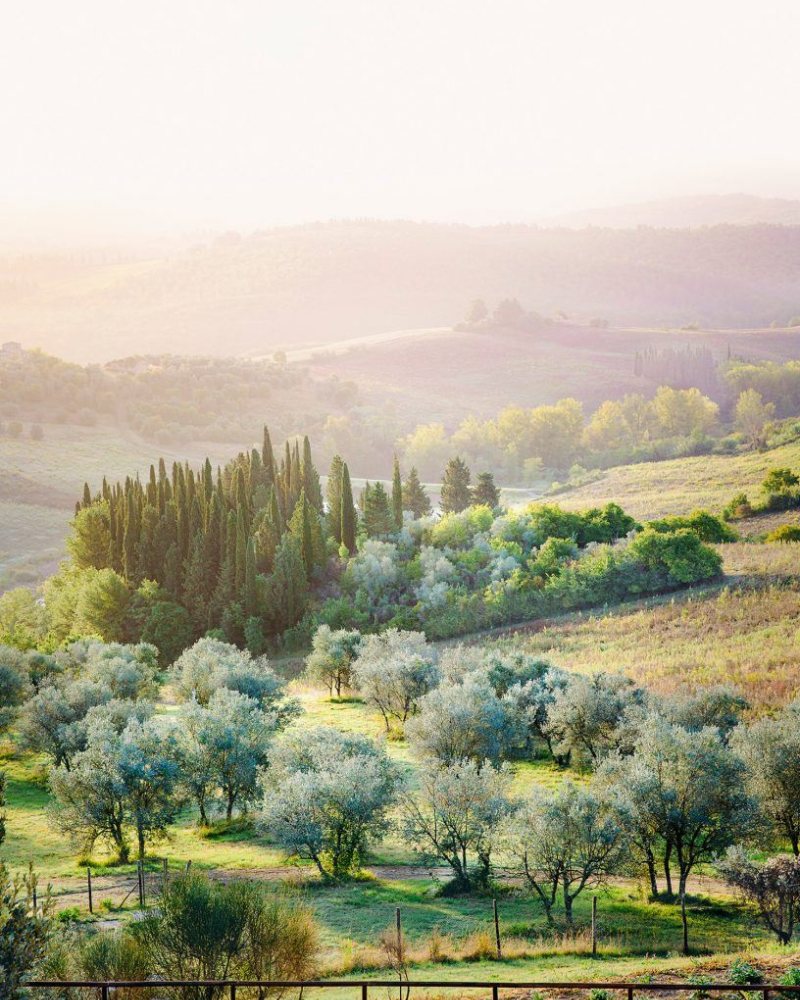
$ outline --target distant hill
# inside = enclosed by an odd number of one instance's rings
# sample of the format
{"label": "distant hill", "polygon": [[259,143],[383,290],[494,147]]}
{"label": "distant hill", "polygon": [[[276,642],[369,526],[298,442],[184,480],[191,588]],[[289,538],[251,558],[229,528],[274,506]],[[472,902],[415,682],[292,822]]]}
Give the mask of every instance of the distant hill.
{"label": "distant hill", "polygon": [[724,195],[706,195],[670,198],[567,213],[541,220],[541,224],[547,227],[562,226],[579,229],[591,226],[618,229],[627,229],[645,226],[660,228],[691,228],[722,225],[750,226],[762,224],[800,226],[800,200],[766,198],[740,193]]}
{"label": "distant hill", "polygon": [[0,340],[17,340],[75,361],[99,361],[141,353],[218,354],[254,353],[316,345],[398,329],[450,325],[461,319],[470,300],[481,296],[491,307],[503,298],[518,298],[527,309],[549,316],[560,310],[579,322],[595,316],[614,325],[752,327],[786,322],[800,312],[800,226],[720,226],[698,229],[546,229],[518,225],[479,227],[391,222],[351,221],[272,229],[243,237],[236,233],[162,258],[116,252],[7,256],[0,259]]}

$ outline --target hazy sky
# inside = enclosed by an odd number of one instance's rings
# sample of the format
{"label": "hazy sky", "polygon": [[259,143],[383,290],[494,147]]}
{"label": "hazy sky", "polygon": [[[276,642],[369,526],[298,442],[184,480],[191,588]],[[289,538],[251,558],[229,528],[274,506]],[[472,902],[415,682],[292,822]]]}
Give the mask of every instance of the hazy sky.
{"label": "hazy sky", "polygon": [[54,207],[103,213],[163,229],[173,225],[255,225],[347,216],[411,217],[473,222],[530,219],[565,210],[679,193],[746,191],[800,197],[800,133],[798,129],[800,5],[796,0],[670,0],[223,0],[15,0],[4,5],[0,35],[0,126],[4,140],[0,168],[0,204],[5,211]]}

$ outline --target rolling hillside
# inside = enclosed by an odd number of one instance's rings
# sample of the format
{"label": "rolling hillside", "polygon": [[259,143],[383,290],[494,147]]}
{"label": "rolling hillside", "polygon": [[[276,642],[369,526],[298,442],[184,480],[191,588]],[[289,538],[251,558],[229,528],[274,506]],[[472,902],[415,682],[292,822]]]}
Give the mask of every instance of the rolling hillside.
{"label": "rolling hillside", "polygon": [[672,514],[686,514],[700,507],[719,512],[737,492],[746,491],[754,498],[767,471],[776,467],[800,468],[800,443],[795,442],[762,452],[735,456],[711,455],[616,467],[606,471],[598,481],[558,494],[557,502],[570,509],[582,509],[611,501],[618,502],[632,515],[640,519],[650,519]]}
{"label": "rolling hillside", "polygon": [[0,260],[0,306],[3,312],[3,335],[74,360],[103,361],[128,354],[165,352],[225,354],[289,349],[399,329],[453,324],[477,295],[492,303],[511,296],[546,316],[560,310],[582,317],[600,316],[617,325],[679,326],[691,322],[714,326],[751,326],[784,323],[800,312],[800,227],[757,225],[674,230],[550,229],[519,225],[489,227],[366,221],[328,223],[266,230],[244,237],[236,233],[164,257],[143,255],[141,251],[7,256]]}

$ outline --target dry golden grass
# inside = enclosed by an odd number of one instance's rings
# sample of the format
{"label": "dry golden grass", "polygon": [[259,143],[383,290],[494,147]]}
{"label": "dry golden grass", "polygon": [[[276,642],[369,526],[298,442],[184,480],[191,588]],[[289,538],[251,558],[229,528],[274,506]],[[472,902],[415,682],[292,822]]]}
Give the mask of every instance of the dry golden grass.
{"label": "dry golden grass", "polygon": [[736,543],[719,547],[725,559],[726,585],[697,589],[643,606],[627,607],[607,612],[576,616],[532,633],[521,632],[510,641],[568,668],[583,671],[623,669],[642,683],[662,692],[717,683],[737,684],[756,709],[778,706],[800,694],[800,544],[764,545]]}

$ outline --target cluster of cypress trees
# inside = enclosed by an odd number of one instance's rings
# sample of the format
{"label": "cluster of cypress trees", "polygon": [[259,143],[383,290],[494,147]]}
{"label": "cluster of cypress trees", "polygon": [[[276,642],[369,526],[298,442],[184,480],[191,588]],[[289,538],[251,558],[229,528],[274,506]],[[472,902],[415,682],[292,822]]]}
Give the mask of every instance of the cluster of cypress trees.
{"label": "cluster of cypress trees", "polygon": [[[162,620],[177,621],[176,612],[196,636],[219,629],[229,641],[245,643],[255,652],[269,635],[283,633],[302,619],[308,607],[311,585],[323,580],[329,557],[337,552],[344,559],[356,551],[359,537],[385,537],[402,529],[404,510],[420,518],[431,511],[431,502],[413,467],[403,483],[396,455],[390,492],[381,482],[366,483],[360,497],[360,517],[356,510],[348,466],[339,455],[333,457],[324,500],[308,437],[287,445],[278,463],[265,426],[262,447],[243,452],[215,472],[208,458],[200,469],[174,462],[169,472],[163,460],[150,468],[147,481],[129,477],[112,485],[104,478],[101,490],[93,495],[87,483],[77,509],[68,546],[77,569],[113,570],[140,598],[133,611],[145,602],[140,631],[152,631],[154,613]],[[442,508],[459,511],[474,502],[497,504],[498,494],[490,474],[480,477],[477,490],[470,490],[470,471],[460,459],[452,459],[443,473]]]}
{"label": "cluster of cypress trees", "polygon": [[224,468],[214,472],[208,459],[199,471],[175,462],[169,474],[163,460],[151,468],[147,483],[128,477],[125,482],[111,485],[104,479],[101,491],[93,496],[87,484],[77,509],[71,551],[78,566],[111,567],[135,588],[145,580],[155,581],[166,596],[185,607],[198,633],[221,627],[227,635],[244,637],[248,627],[280,632],[297,622],[306,609],[309,582],[327,563],[329,536],[350,554],[356,546],[356,515],[347,465],[339,459],[336,509],[325,514],[319,476],[314,465],[308,438],[287,447],[280,463],[276,462],[267,427],[261,448],[240,454]]}

